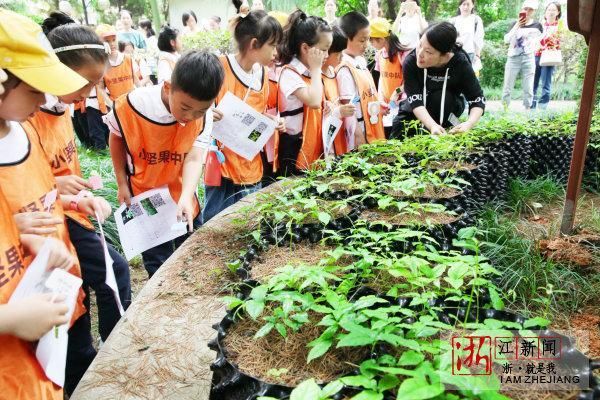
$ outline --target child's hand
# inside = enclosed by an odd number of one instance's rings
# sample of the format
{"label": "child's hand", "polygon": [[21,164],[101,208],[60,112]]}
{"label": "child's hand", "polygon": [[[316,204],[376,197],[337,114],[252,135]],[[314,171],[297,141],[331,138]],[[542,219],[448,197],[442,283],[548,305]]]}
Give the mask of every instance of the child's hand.
{"label": "child's hand", "polygon": [[341,117],[345,118],[350,117],[355,115],[356,109],[355,105],[351,104],[344,104],[346,105],[341,105],[339,108]]}
{"label": "child's hand", "polygon": [[128,185],[125,183],[126,184],[118,185],[118,189],[117,196],[118,204],[122,204],[125,203],[127,207],[131,205],[131,199],[132,195]]}
{"label": "child's hand", "polygon": [[69,175],[65,176],[56,177],[56,180],[59,193],[65,195],[77,195],[81,190],[92,189],[90,183],[79,176],[75,175]]}
{"label": "child's hand", "polygon": [[38,254],[46,242],[49,242],[50,246],[50,250],[48,264],[48,268],[49,270],[57,268],[61,269],[68,270],[75,264],[76,260],[63,241],[53,238],[47,238],[42,236],[26,234],[20,236],[21,241],[28,254],[35,256]]}
{"label": "child's hand", "polygon": [[384,102],[380,102],[380,114],[383,115],[387,115],[390,113],[390,109],[389,105]]}
{"label": "child's hand", "polygon": [[177,213],[177,217],[178,221],[183,221],[185,220],[188,224],[188,232],[193,232],[193,225],[195,206],[195,201],[196,201],[194,196],[181,196],[177,206],[178,206]]}
{"label": "child's hand", "polygon": [[18,229],[21,234],[26,234],[45,235],[52,234],[57,232],[57,226],[63,224],[64,220],[48,212],[26,212],[24,213],[14,214],[13,217]]}
{"label": "child's hand", "polygon": [[325,52],[315,47],[313,47],[308,50],[308,55],[307,59],[309,70],[313,71],[317,69],[320,70],[323,64],[325,56]]}
{"label": "child's hand", "polygon": [[332,104],[330,101],[326,100],[324,103],[323,113],[325,117],[331,114],[332,110]]}
{"label": "child's hand", "polygon": [[213,117],[213,122],[217,122],[221,120],[223,117],[223,112],[215,108],[212,109]]}
{"label": "child's hand", "polygon": [[263,115],[277,122],[277,125],[275,129],[281,132],[284,132],[286,127],[284,118],[280,118],[276,116],[272,115],[268,113],[263,113]]}
{"label": "child's hand", "polygon": [[64,303],[64,296],[58,296],[52,301],[53,294],[48,293],[33,295],[27,298],[5,306],[6,318],[7,325],[5,330],[10,334],[26,341],[35,341],[39,339],[54,327],[68,322],[67,314],[68,310],[68,306]]}
{"label": "child's hand", "polygon": [[99,224],[103,224],[106,218],[110,217],[112,209],[110,205],[104,198],[100,197],[88,197],[80,200],[79,201],[77,206],[78,210],[89,216],[95,217],[97,216]]}

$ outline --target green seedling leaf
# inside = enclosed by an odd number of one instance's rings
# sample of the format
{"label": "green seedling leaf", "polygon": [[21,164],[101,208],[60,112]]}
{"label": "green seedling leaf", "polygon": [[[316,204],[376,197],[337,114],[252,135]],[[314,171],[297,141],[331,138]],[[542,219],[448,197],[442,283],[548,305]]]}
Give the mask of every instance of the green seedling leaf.
{"label": "green seedling leaf", "polygon": [[248,300],[245,304],[245,309],[249,316],[254,320],[255,320],[260,316],[264,309],[265,305],[264,301],[256,300]]}
{"label": "green seedling leaf", "polygon": [[255,339],[257,339],[265,336],[273,329],[274,325],[273,323],[267,323],[258,330],[254,336]]}
{"label": "green seedling leaf", "polygon": [[321,400],[321,390],[319,386],[314,379],[310,379],[299,384],[291,393],[290,400]]}
{"label": "green seedling leaf", "polygon": [[320,222],[324,225],[328,225],[331,220],[331,216],[329,213],[323,212],[319,212],[318,214],[318,218]]}
{"label": "green seedling leaf", "polygon": [[313,341],[307,345],[312,348],[309,353],[307,359],[307,363],[310,363],[312,360],[320,357],[328,351],[332,345],[333,341],[332,339],[317,339],[317,341]]}
{"label": "green seedling leaf", "polygon": [[421,363],[425,358],[425,356],[421,353],[416,351],[408,350],[410,351],[405,351],[400,358],[398,362],[399,367],[400,366],[408,366],[417,365]]}
{"label": "green seedling leaf", "polygon": [[440,384],[436,385],[430,385],[425,379],[416,377],[414,378],[410,378],[403,381],[398,390],[397,397],[398,400],[421,400],[433,398],[443,393],[444,389],[444,386]]}
{"label": "green seedling leaf", "polygon": [[527,320],[523,323],[523,327],[526,329],[533,327],[539,326],[542,327],[547,327],[550,323],[551,321],[541,317],[536,317]]}

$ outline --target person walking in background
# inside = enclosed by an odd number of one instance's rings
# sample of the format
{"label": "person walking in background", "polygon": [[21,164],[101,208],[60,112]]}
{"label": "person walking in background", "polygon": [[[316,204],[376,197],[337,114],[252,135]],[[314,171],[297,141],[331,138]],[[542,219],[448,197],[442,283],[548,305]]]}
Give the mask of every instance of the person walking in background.
{"label": "person walking in background", "polygon": [[165,81],[170,82],[172,73],[173,70],[177,61],[180,57],[180,53],[182,49],[181,35],[178,30],[165,25],[159,34],[158,43],[158,47],[160,51],[158,65],[158,76],[157,74],[158,83],[161,83]]}
{"label": "person walking in background", "polygon": [[525,0],[522,7],[518,20],[504,37],[504,41],[509,44],[507,61],[505,67],[503,90],[502,99],[505,108],[509,107],[511,100],[511,93],[513,89],[517,78],[520,72],[522,75],[523,103],[525,109],[530,109],[533,102],[533,91],[535,68],[535,63],[534,54],[538,40],[543,31],[543,26],[532,18],[538,7],[538,0]]}
{"label": "person walking in background", "polygon": [[[563,24],[560,19],[562,15],[560,3],[556,2],[551,2],[546,7],[544,18],[543,33],[539,48],[535,54],[535,67],[534,86],[533,90],[534,98],[532,108],[539,106],[540,109],[546,109],[550,100],[551,92],[552,78],[555,66],[544,66],[540,65],[543,53],[547,52],[560,50],[560,46],[561,36],[565,29]],[[542,86],[542,93],[539,102],[537,95],[540,82]]]}
{"label": "person walking in background", "polygon": [[182,14],[183,34],[184,35],[194,34],[201,31],[201,27],[198,25],[197,20],[196,14],[191,10]]}
{"label": "person walking in background", "polygon": [[133,23],[131,15],[128,10],[121,10],[120,15],[120,20],[122,24],[122,30],[118,32],[118,41],[127,41],[132,43],[136,48],[145,49],[146,47],[146,42],[141,34],[137,31],[133,29]]}
{"label": "person walking in background", "polygon": [[410,49],[414,49],[418,47],[421,33],[428,27],[428,23],[423,16],[420,8],[420,4],[419,0],[404,0],[401,4],[400,9],[393,24],[392,30],[396,32],[403,47]]}
{"label": "person walking in background", "polygon": [[484,28],[482,19],[474,13],[475,7],[474,0],[460,0],[459,5],[458,12],[456,16],[452,18],[450,22],[455,26],[459,34],[458,41],[462,46],[463,50],[467,53],[472,63],[475,64],[475,59],[481,57],[481,52],[484,45]]}
{"label": "person walking in background", "polygon": [[338,21],[336,15],[337,11],[337,5],[336,0],[326,0],[324,5],[325,13],[325,21],[330,25],[331,25]]}

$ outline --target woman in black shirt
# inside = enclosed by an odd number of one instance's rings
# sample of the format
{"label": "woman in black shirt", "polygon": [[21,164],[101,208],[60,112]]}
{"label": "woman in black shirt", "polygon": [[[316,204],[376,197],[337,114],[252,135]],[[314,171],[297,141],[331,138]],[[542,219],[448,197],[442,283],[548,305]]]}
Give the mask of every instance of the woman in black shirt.
{"label": "woman in black shirt", "polygon": [[[464,132],[475,126],[483,114],[485,107],[485,97],[473,70],[471,62],[468,56],[456,41],[458,35],[456,29],[451,23],[442,22],[431,26],[422,35],[418,48],[409,54],[403,62],[404,87],[407,97],[400,105],[400,110],[394,121],[392,129],[392,137],[403,137],[407,131],[406,122],[419,120],[431,134],[446,134],[446,128],[451,128],[449,133]],[[465,110],[465,97],[469,108],[469,116],[467,121],[461,123],[457,120]]]}

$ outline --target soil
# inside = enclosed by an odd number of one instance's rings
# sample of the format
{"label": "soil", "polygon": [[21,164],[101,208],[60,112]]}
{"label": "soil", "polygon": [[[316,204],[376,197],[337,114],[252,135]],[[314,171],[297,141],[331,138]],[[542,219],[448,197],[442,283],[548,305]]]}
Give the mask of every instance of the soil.
{"label": "soil", "polygon": [[383,191],[387,194],[393,197],[398,198],[413,198],[436,199],[448,199],[453,198],[460,195],[463,192],[453,187],[443,186],[427,185],[421,193],[421,191],[417,191],[409,195],[399,190],[389,190]]}
{"label": "soil", "polygon": [[438,213],[426,212],[421,211],[416,214],[411,214],[401,213],[391,210],[383,210],[373,209],[371,210],[365,210],[360,214],[359,219],[366,220],[372,223],[375,222],[383,222],[399,226],[424,225],[430,224],[433,225],[444,225],[449,224],[458,220],[458,216],[442,212]]}
{"label": "soil", "polygon": [[223,345],[229,360],[238,366],[241,371],[249,375],[270,383],[291,386],[296,386],[306,379],[313,378],[319,383],[329,382],[354,370],[359,363],[368,356],[369,352],[368,348],[348,348],[332,349],[323,356],[307,364],[306,360],[310,350],[305,344],[320,336],[324,328],[310,323],[304,326],[297,332],[288,332],[287,338],[283,338],[278,332],[274,330],[264,337],[256,340],[252,338],[260,327],[261,323],[247,319],[239,321],[231,327],[223,340]]}
{"label": "soil", "polygon": [[380,164],[393,164],[398,162],[399,161],[398,156],[381,154],[382,155],[377,155],[372,157],[370,160],[371,163]]}
{"label": "soil", "polygon": [[585,243],[592,243],[597,242],[600,236],[585,234],[575,235],[560,237],[548,240],[540,240],[538,244],[541,254],[549,260],[553,261],[566,263],[583,267],[587,267],[592,265],[594,261],[594,256],[590,250],[586,248]]}
{"label": "soil", "polygon": [[[289,246],[272,246],[266,251],[260,254],[257,260],[251,263],[251,278],[260,282],[264,281],[276,273],[275,269],[288,265],[298,266],[303,264],[306,265],[318,265],[321,260],[328,257],[326,251],[334,249],[330,247],[303,242]],[[340,265],[349,265],[351,260],[342,258],[337,264]]]}
{"label": "soil", "polygon": [[456,161],[433,161],[428,164],[428,168],[439,170],[445,170],[466,171],[471,171],[477,168],[477,165]]}

